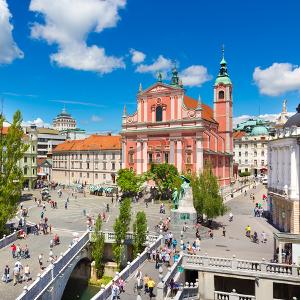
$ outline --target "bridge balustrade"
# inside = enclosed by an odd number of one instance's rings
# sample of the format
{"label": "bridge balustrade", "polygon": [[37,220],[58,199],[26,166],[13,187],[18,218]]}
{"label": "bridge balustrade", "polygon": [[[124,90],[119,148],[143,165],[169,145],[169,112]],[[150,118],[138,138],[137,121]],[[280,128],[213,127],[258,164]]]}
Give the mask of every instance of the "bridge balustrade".
{"label": "bridge balustrade", "polygon": [[235,292],[235,290],[234,289],[231,293],[218,291],[215,291],[214,294],[215,297],[213,298],[216,300],[255,300],[256,298],[255,296],[249,295],[239,294]]}
{"label": "bridge balustrade", "polygon": [[[115,280],[121,278],[125,281],[129,278],[131,274],[132,274],[146,261],[147,257],[147,249],[145,249],[143,253],[142,253],[133,261],[117,275],[114,279]],[[109,299],[110,295],[111,297],[112,282],[110,282],[106,287],[95,295],[91,300],[104,300]],[[161,245],[162,235],[155,239],[157,240],[149,246],[151,252],[153,251],[152,250],[157,248]]]}
{"label": "bridge balustrade", "polygon": [[3,237],[0,241],[0,249],[1,249],[7,246],[17,240],[17,233],[15,230],[13,233],[7,236],[5,234]]}
{"label": "bridge balustrade", "polygon": [[74,256],[76,256],[81,249],[89,242],[89,232],[86,232],[78,241],[78,242],[71,245],[69,249],[65,252],[63,256],[58,259],[54,264],[47,267],[40,277],[39,277],[27,288],[25,288],[24,292],[15,300],[32,300],[37,298],[49,285],[55,278],[64,268],[68,266],[69,262],[73,260]]}
{"label": "bridge balustrade", "polygon": [[188,269],[220,269],[246,272],[250,272],[258,274],[262,274],[279,276],[292,277],[299,280],[300,272],[297,266],[295,265],[282,264],[267,262],[263,259],[262,261],[256,261],[244,260],[236,259],[236,257],[230,258],[210,257],[206,255],[202,256],[198,255],[192,255],[184,254],[183,261],[183,265]]}

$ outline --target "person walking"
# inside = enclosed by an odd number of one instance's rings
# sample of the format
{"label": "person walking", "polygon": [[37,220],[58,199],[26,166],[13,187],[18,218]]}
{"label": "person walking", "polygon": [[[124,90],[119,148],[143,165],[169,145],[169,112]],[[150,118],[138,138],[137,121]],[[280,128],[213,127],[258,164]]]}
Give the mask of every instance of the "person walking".
{"label": "person walking", "polygon": [[13,243],[11,246],[12,257],[15,258],[16,254],[16,249],[17,249],[15,244]]}
{"label": "person walking", "polygon": [[38,257],[39,265],[41,270],[43,270],[43,255],[41,252]]}
{"label": "person walking", "polygon": [[144,287],[144,294],[148,293],[149,292],[148,288],[148,284],[149,278],[147,274],[146,273],[143,279]]}
{"label": "person walking", "polygon": [[226,229],[224,225],[222,230],[223,234],[223,237],[226,237]]}
{"label": "person walking", "polygon": [[155,281],[150,277],[148,281],[148,286],[150,299],[152,299],[152,297],[154,297],[153,291],[155,286]]}
{"label": "person walking", "polygon": [[69,208],[68,207],[68,203],[69,202],[65,201],[65,209]]}
{"label": "person walking", "polygon": [[27,264],[24,269],[24,280],[26,280],[28,282],[30,279],[30,269],[28,265],[29,264]]}
{"label": "person walking", "polygon": [[4,279],[5,283],[8,283],[10,278],[10,269],[8,265],[7,264],[4,270]]}
{"label": "person walking", "polygon": [[13,284],[14,286],[19,282],[20,272],[19,268],[16,264],[13,270]]}
{"label": "person walking", "polygon": [[111,300],[117,300],[119,296],[119,288],[115,281],[113,280],[112,288],[111,293]]}

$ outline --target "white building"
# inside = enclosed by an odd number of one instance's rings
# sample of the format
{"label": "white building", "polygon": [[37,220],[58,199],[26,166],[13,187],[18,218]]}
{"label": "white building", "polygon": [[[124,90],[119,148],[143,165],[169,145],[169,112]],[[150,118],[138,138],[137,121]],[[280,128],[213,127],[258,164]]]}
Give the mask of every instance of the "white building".
{"label": "white building", "polygon": [[[274,233],[275,249],[278,248],[278,262],[294,263],[300,266],[300,218],[299,209],[300,171],[300,104],[299,104],[295,115],[290,117],[282,129],[278,129],[276,135],[269,142],[269,152],[268,156],[269,162],[268,190],[269,194],[269,208],[271,215],[271,222],[282,232]],[[289,253],[288,257],[284,253]]]}
{"label": "white building", "polygon": [[244,172],[249,172],[253,175],[257,175],[259,174],[266,173],[268,168],[267,159],[267,145],[269,137],[269,133],[268,128],[262,125],[258,125],[253,127],[252,131],[248,134],[243,131],[238,131],[234,132],[233,138],[234,146],[234,163],[238,163],[238,169],[239,173]]}
{"label": "white building", "polygon": [[53,121],[53,128],[59,131],[63,131],[72,129],[76,129],[76,120],[67,112],[65,108],[63,108],[62,112],[59,114],[57,116]]}
{"label": "white building", "polygon": [[37,154],[38,158],[45,158],[50,155],[51,155],[54,148],[58,145],[62,143],[66,140],[66,137],[60,134],[57,130],[50,128],[36,128],[38,139],[37,150]]}
{"label": "white building", "polygon": [[52,159],[53,159],[52,172],[52,180],[58,183],[69,185],[76,183],[87,185],[110,184],[115,184],[116,180],[116,176],[121,167],[121,136],[103,135],[92,135],[83,140],[68,140],[54,149]]}

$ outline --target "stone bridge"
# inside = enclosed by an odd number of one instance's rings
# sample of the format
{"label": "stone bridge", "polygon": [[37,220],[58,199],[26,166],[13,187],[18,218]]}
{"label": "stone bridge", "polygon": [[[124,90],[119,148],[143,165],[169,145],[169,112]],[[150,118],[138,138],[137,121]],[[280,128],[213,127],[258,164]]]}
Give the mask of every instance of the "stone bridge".
{"label": "stone bridge", "polygon": [[[40,276],[39,274],[37,278],[29,287],[24,287],[24,291],[16,300],[32,300],[36,299],[45,300],[56,300],[61,298],[72,273],[75,269],[79,275],[88,279],[90,275],[91,249],[92,232],[86,231],[77,242],[70,246],[66,252],[60,256],[58,260],[48,266]],[[115,242],[115,236],[113,232],[103,232],[106,244],[111,244]],[[124,244],[130,245],[133,241],[133,233],[128,233],[124,242]],[[147,239],[149,243],[157,240],[157,236],[148,235]]]}

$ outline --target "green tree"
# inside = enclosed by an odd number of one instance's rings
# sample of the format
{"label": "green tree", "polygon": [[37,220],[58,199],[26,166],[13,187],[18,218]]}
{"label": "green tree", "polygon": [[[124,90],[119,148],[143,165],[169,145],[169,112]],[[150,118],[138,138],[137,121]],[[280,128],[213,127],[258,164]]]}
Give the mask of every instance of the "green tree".
{"label": "green tree", "polygon": [[172,192],[176,187],[179,191],[179,189],[182,182],[179,176],[179,174],[177,169],[174,165],[166,164],[168,163],[165,163],[161,164],[152,164],[150,170],[153,175],[153,179],[155,182],[157,188],[158,188],[160,195],[161,198],[162,194],[167,194],[171,195],[172,194],[167,192]]}
{"label": "green tree", "polygon": [[98,215],[98,217],[95,224],[95,230],[92,235],[93,244],[92,245],[92,255],[93,259],[95,262],[95,266],[96,270],[97,278],[101,278],[103,275],[104,268],[103,259],[104,254],[105,238],[101,230],[102,228],[102,220]]}
{"label": "green tree", "polygon": [[17,202],[20,198],[23,184],[23,172],[19,165],[20,161],[24,156],[24,153],[27,151],[28,147],[23,141],[24,133],[21,126],[22,118],[20,111],[16,111],[13,117],[13,121],[6,134],[4,134],[4,117],[0,114],[0,235],[2,236],[5,232],[5,226],[8,220],[12,218],[16,214],[17,208]]}
{"label": "green tree", "polygon": [[192,181],[191,181],[193,196],[194,206],[196,210],[199,215],[205,215],[210,220],[217,217],[217,216],[224,215],[227,209],[220,194],[219,186],[217,177],[212,172],[211,166],[207,166],[204,170],[199,176],[195,175],[192,176]]}
{"label": "green tree", "polygon": [[133,170],[127,169],[120,169],[118,172],[117,180],[116,181],[122,192],[127,193],[130,195],[132,195],[136,194],[139,190],[140,186],[141,186],[142,182],[141,178],[135,174]]}
{"label": "green tree", "polygon": [[115,260],[119,268],[120,268],[122,260],[122,255],[124,250],[123,246],[125,238],[126,240],[126,235],[129,230],[129,228],[131,220],[131,200],[130,198],[126,198],[121,202],[119,211],[120,210],[118,218],[115,221],[113,228],[114,228],[115,236],[115,242],[113,245],[113,252]]}
{"label": "green tree", "polygon": [[138,253],[142,253],[143,249],[144,249],[144,245],[146,241],[147,229],[147,221],[145,212],[141,211],[138,211],[136,215],[136,219],[133,225],[134,241],[134,245],[133,243],[134,249],[134,257],[136,257]]}

